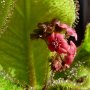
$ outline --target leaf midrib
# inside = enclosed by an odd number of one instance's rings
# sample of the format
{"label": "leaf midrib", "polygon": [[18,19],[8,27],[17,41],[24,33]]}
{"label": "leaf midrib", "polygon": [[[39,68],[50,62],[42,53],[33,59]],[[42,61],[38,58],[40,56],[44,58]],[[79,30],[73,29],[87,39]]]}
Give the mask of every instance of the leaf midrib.
{"label": "leaf midrib", "polygon": [[[29,68],[29,74],[28,72],[29,76],[29,85],[33,87],[35,87],[35,81],[36,83],[35,77],[35,73],[33,60],[33,56],[31,50],[30,52],[31,48],[30,50],[31,46],[30,39],[30,34],[29,29],[31,29],[30,26],[30,9],[29,11],[30,7],[30,2],[29,4],[30,0],[25,0],[24,3],[24,16],[25,14],[24,21],[24,31],[26,31],[25,36],[25,41],[26,39],[25,43],[26,41],[25,45],[26,49],[26,53],[27,65],[29,66],[28,70]],[[27,8],[28,8],[28,9],[27,10]]]}

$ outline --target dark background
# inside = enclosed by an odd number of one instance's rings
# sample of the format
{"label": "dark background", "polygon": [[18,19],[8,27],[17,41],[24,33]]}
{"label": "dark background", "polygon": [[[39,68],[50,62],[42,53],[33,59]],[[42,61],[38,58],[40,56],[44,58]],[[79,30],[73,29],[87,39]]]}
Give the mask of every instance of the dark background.
{"label": "dark background", "polygon": [[76,25],[76,30],[78,34],[78,41],[76,43],[77,46],[81,46],[80,45],[84,38],[85,28],[86,28],[86,24],[90,22],[90,0],[79,0],[80,7],[79,14],[79,22],[77,26]]}

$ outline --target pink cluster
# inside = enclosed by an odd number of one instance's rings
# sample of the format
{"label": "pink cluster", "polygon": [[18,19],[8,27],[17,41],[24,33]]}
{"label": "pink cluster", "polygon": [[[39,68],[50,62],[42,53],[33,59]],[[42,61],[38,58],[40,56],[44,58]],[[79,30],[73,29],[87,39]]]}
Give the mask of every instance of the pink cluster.
{"label": "pink cluster", "polygon": [[75,57],[76,53],[76,48],[77,50],[76,46],[72,40],[70,42],[70,38],[69,37],[71,36],[75,38],[76,41],[77,39],[77,35],[75,30],[71,27],[66,24],[62,23],[57,19],[53,19],[51,22],[47,22],[41,23],[38,24],[38,29],[35,29],[33,33],[30,36],[31,39],[39,39],[39,38],[44,40],[44,42],[45,40],[47,44],[49,49],[51,52],[55,52],[55,56],[54,54],[51,58],[51,69],[54,71],[62,71],[66,69],[67,68],[69,68],[73,61]]}
{"label": "pink cluster", "polygon": [[62,34],[58,32],[54,32],[50,35],[47,37],[47,41],[48,47],[50,50],[50,51],[54,52],[54,51],[61,55],[62,54],[64,54],[64,63],[66,64],[63,64],[67,67],[71,67],[70,66],[72,63],[76,54],[76,46],[73,41],[68,42],[67,37],[66,39],[67,34],[68,36],[72,36],[75,37],[76,41],[77,39],[77,35],[75,31],[76,30],[74,30],[70,27],[65,24],[58,24],[58,27],[61,27],[59,28],[66,31],[66,33]]}

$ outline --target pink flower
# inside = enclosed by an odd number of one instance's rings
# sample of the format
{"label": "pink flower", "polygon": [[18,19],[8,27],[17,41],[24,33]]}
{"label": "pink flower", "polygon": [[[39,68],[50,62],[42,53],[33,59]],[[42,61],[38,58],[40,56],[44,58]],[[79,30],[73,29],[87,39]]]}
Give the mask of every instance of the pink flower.
{"label": "pink flower", "polygon": [[67,42],[68,41],[64,39],[64,35],[59,33],[54,33],[54,32],[49,36],[47,38],[48,43],[48,47],[51,51],[55,51],[59,53],[59,54],[63,53],[67,53],[68,48],[69,46]]}
{"label": "pink flower", "polygon": [[65,61],[65,66],[69,67],[73,62],[74,60],[74,58],[76,54],[76,48],[75,44],[71,41],[70,42],[70,49],[69,47],[68,52],[66,56],[65,55],[65,59],[64,63]]}
{"label": "pink flower", "polygon": [[[66,66],[68,69],[73,62],[76,54],[76,46],[72,40],[71,42],[69,37],[72,36],[76,39],[74,40],[77,40],[77,34],[75,30],[71,27],[66,24],[62,23],[57,19],[53,19],[51,22],[47,22],[41,23],[38,24],[38,29],[36,29],[35,28],[34,33],[31,34],[31,38],[34,39],[39,39],[39,38],[44,40],[44,42],[45,40],[47,44],[49,49],[51,52],[55,52],[55,55],[51,62],[51,69],[54,71],[61,71],[66,69]],[[70,40],[70,44],[69,42]]]}
{"label": "pink flower", "polygon": [[77,35],[74,29],[65,24],[60,24],[60,26],[61,28],[66,30],[66,33],[67,35],[75,37],[76,41],[77,39]]}
{"label": "pink flower", "polygon": [[[64,54],[64,62],[67,67],[69,67],[72,63],[76,54],[76,45],[72,42],[74,41],[70,41],[70,43],[69,45],[66,39],[65,39],[63,34],[53,32],[52,34],[47,37],[48,49],[49,47],[50,51],[53,51],[51,52],[55,51],[59,54],[62,55],[60,54]],[[55,65],[54,63],[55,66],[56,68],[56,65],[58,66],[57,62]]]}

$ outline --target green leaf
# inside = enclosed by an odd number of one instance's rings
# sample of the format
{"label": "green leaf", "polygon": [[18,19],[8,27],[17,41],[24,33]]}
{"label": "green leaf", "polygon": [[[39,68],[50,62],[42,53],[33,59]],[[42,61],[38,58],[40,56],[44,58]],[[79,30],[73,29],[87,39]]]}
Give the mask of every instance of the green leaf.
{"label": "green leaf", "polygon": [[[48,77],[48,71],[49,65],[48,61],[49,51],[45,42],[41,40],[36,40],[34,41],[30,40],[30,33],[35,29],[37,24],[42,21],[49,21],[54,18],[57,18],[61,20],[59,21],[66,23],[70,25],[72,25],[75,20],[75,8],[73,0],[53,0],[55,1],[51,0],[17,0],[14,11],[12,11],[13,7],[13,5],[11,8],[11,2],[12,4],[14,0],[5,0],[5,5],[6,5],[4,9],[0,8],[0,10],[3,14],[0,17],[1,21],[0,22],[0,28],[2,28],[2,26],[9,27],[7,28],[6,28],[6,32],[4,33],[0,39],[0,69],[1,71],[5,71],[11,77],[17,79],[15,80],[19,80],[19,82],[23,84],[24,83],[40,90],[44,84],[45,84]],[[9,15],[11,17],[10,13],[14,13],[11,19],[11,22],[7,25],[8,24],[3,24],[4,22],[7,23],[6,18]],[[0,5],[1,7],[2,5],[2,4]],[[4,31],[5,29],[5,28],[3,29]],[[2,32],[1,30],[0,32]],[[10,21],[10,18],[9,19]]]}
{"label": "green leaf", "polygon": [[74,0],[62,0],[64,1],[60,0],[48,0],[50,1],[46,0],[41,1],[43,0],[34,1],[36,0],[31,0],[31,13],[32,11],[31,16],[32,20],[36,20],[32,22],[34,22],[37,23],[38,21],[41,22],[39,21],[43,22],[52,20],[54,18],[58,18],[60,21],[69,25],[72,25],[75,21],[76,17],[76,13],[75,12],[76,6],[74,4]]}
{"label": "green leaf", "polygon": [[90,23],[89,23],[86,28],[85,37],[84,43],[83,46],[87,52],[90,52],[90,36],[89,38],[90,34]]}

